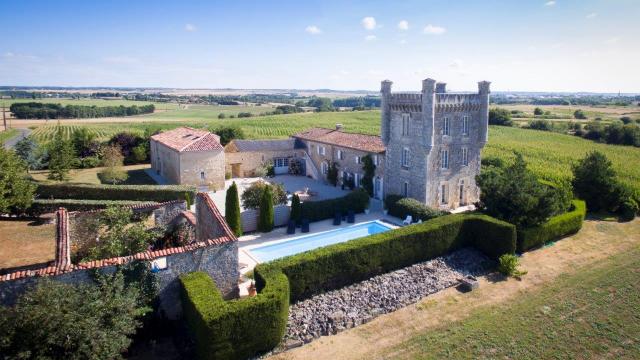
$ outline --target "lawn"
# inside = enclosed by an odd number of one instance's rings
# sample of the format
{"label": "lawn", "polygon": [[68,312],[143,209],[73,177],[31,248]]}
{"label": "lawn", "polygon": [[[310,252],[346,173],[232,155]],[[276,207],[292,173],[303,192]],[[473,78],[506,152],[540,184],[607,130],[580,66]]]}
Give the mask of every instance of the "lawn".
{"label": "lawn", "polygon": [[614,256],[571,275],[562,276],[536,293],[520,297],[512,303],[480,309],[465,320],[427,331],[398,347],[400,358],[466,358],[470,359],[497,358],[517,359],[574,358],[640,358],[640,265],[640,246],[636,245],[633,250]]}
{"label": "lawn", "polygon": [[[145,169],[149,168],[150,164],[140,164],[136,165],[132,165],[124,166],[124,170],[127,171],[128,176],[127,180],[118,184],[131,185],[155,185],[156,183],[153,179],[146,174]],[[81,169],[77,169],[71,170],[69,176],[70,176],[69,183],[100,184],[102,183],[98,174],[104,169],[100,167],[99,168]],[[35,171],[31,173],[32,178],[38,182],[53,182],[47,179],[48,171]]]}
{"label": "lawn", "polygon": [[44,263],[55,260],[55,225],[51,224],[43,224],[42,222],[31,220],[6,220],[0,220],[0,269],[1,269]]}
{"label": "lawn", "polygon": [[7,140],[17,135],[18,134],[18,130],[14,129],[9,129],[5,131],[0,131],[0,145],[1,145]]}

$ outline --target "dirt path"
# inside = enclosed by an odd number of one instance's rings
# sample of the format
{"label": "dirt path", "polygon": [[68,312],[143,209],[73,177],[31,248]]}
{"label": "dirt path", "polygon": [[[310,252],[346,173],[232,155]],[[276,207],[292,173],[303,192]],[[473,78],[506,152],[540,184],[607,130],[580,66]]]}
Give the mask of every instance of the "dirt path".
{"label": "dirt path", "polygon": [[614,254],[622,252],[640,243],[640,219],[627,223],[620,223],[591,220],[585,221],[584,227],[578,234],[562,240],[551,246],[527,253],[522,258],[522,268],[529,272],[521,281],[511,279],[504,281],[496,281],[495,276],[482,278],[480,289],[471,293],[463,294],[452,288],[427,297],[418,303],[380,317],[369,323],[333,336],[323,337],[305,346],[271,357],[275,359],[339,359],[388,358],[398,354],[391,353],[390,349],[424,330],[465,318],[478,307],[501,303],[520,295],[534,291],[542,285],[552,281],[561,274],[574,272],[579,268]]}

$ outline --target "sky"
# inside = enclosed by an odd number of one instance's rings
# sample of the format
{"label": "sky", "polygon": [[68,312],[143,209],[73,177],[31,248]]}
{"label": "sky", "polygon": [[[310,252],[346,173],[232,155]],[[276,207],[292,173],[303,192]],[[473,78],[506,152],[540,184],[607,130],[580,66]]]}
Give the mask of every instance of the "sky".
{"label": "sky", "polygon": [[549,91],[640,92],[640,0],[482,0],[294,1],[119,1],[64,1],[2,0],[0,16],[4,36],[0,44],[0,85],[29,86],[84,86],[206,88],[296,89],[379,90],[381,79],[393,80],[393,90],[420,90],[422,79],[429,77],[447,83],[450,90],[477,90],[477,81],[488,80],[496,91]]}

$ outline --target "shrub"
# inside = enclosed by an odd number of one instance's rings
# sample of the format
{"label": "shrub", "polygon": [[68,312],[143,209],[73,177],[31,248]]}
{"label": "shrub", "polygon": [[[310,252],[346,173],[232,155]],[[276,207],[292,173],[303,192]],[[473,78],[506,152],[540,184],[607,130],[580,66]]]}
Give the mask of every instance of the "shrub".
{"label": "shrub", "polygon": [[574,178],[572,183],[575,195],[579,198],[585,200],[589,211],[611,210],[618,205],[618,196],[616,192],[618,185],[615,171],[610,160],[602,153],[597,151],[592,151],[584,158],[579,161],[573,168],[573,172]]}
{"label": "shrub", "polygon": [[156,204],[156,202],[146,201],[109,200],[89,200],[67,199],[34,199],[27,213],[33,216],[38,216],[45,213],[54,212],[61,207],[65,208],[69,211],[87,211],[103,209],[107,208],[109,206],[123,206],[146,205]]}
{"label": "shrub", "polygon": [[449,215],[421,223],[325,247],[277,260],[269,264],[282,269],[289,279],[292,303],[318,293],[342,287],[378,274],[401,268],[436,257],[465,246],[475,246],[494,260],[504,253],[514,253],[516,244],[516,233],[513,225],[482,215]]}
{"label": "shrub", "polygon": [[492,108],[489,112],[489,124],[493,125],[512,126],[514,122],[512,121],[510,112],[506,109],[500,108]]}
{"label": "shrub", "polygon": [[512,254],[505,254],[500,256],[498,269],[500,273],[507,276],[511,276],[519,278],[527,273],[526,271],[522,271],[518,269],[519,261],[518,257]]}
{"label": "shrub", "polygon": [[18,156],[13,151],[5,150],[0,142],[0,214],[11,213],[20,213],[27,209],[31,204],[35,188],[35,185],[27,179],[27,164]]}
{"label": "shrub", "polygon": [[574,112],[574,118],[577,119],[587,119],[587,117],[583,110],[579,109]]}
{"label": "shrub", "polygon": [[385,206],[390,215],[397,217],[401,219],[405,219],[407,215],[411,215],[414,221],[420,220],[424,221],[441,216],[446,215],[447,212],[431,208],[416,200],[411,198],[404,198],[398,195],[390,195],[385,198]]}
{"label": "shrub", "polygon": [[262,198],[260,204],[260,211],[258,225],[258,230],[262,232],[269,232],[273,229],[274,223],[273,194],[270,186],[266,186],[263,191]]}
{"label": "shrub", "polygon": [[292,197],[291,211],[290,215],[290,219],[296,222],[296,224],[300,224],[301,222],[301,205],[299,197],[296,193]]}
{"label": "shrub", "polygon": [[312,222],[326,219],[333,218],[336,212],[339,212],[345,214],[350,210],[359,213],[363,212],[369,206],[369,197],[367,192],[362,189],[357,189],[341,198],[332,199],[317,201],[308,201],[301,204],[301,219],[307,219]]}
{"label": "shrub", "polygon": [[184,317],[196,341],[196,351],[199,359],[238,359],[249,358],[273,348],[279,343],[284,334],[288,318],[289,298],[288,281],[283,273],[266,265],[258,265],[255,272],[256,282],[259,293],[255,297],[229,301],[224,301],[210,276],[202,271],[183,275],[179,278],[182,285],[182,300]]}
{"label": "shrub", "polygon": [[580,200],[573,200],[571,208],[568,212],[552,217],[546,222],[537,226],[525,228],[518,228],[517,233],[517,252],[523,252],[541,246],[548,242],[561,238],[568,235],[576,233],[581,229],[586,212],[586,206],[584,201]]}
{"label": "shrub", "polygon": [[633,198],[629,198],[622,203],[618,211],[621,221],[629,221],[633,220],[640,209],[640,207]]}
{"label": "shrub", "polygon": [[287,195],[282,184],[274,183],[270,184],[263,181],[256,181],[251,186],[246,189],[241,196],[242,204],[245,209],[256,209],[260,208],[264,191],[266,188],[270,188],[273,198],[273,204],[278,205],[287,203]]}
{"label": "shrub", "polygon": [[552,131],[553,129],[553,125],[550,121],[546,120],[536,119],[538,120],[533,120],[528,123],[528,128],[531,129],[545,131]]}
{"label": "shrub", "polygon": [[332,162],[327,171],[327,181],[334,186],[337,186],[338,182],[338,176],[339,172],[338,167],[339,169],[339,164],[335,162]]}
{"label": "shrub", "polygon": [[37,197],[43,199],[51,198],[60,199],[110,200],[145,201],[150,201],[163,202],[175,200],[186,200],[191,206],[196,190],[194,186],[174,185],[101,185],[79,184],[64,184],[38,184],[36,191]]}
{"label": "shrub", "polygon": [[226,195],[225,204],[225,218],[230,228],[236,236],[242,236],[242,227],[240,213],[240,206],[237,187],[235,180],[227,191]]}
{"label": "shrub", "polygon": [[543,115],[544,113],[544,112],[541,108],[537,107],[534,110],[534,115]]}
{"label": "shrub", "polygon": [[362,187],[366,190],[370,197],[374,197],[374,185],[373,180],[375,173],[376,166],[373,161],[372,156],[368,154],[362,158],[364,175],[362,179]]}

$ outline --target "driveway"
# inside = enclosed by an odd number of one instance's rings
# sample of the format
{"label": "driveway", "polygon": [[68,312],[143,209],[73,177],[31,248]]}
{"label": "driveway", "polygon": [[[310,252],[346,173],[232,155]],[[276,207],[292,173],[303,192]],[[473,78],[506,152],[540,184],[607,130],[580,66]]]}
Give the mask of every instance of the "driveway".
{"label": "driveway", "polygon": [[316,194],[310,200],[315,201],[336,198],[344,196],[348,194],[349,190],[343,190],[339,187],[331,186],[304,176],[284,175],[278,175],[272,178],[237,178],[225,181],[225,190],[209,192],[210,197],[224,216],[226,191],[235,180],[238,187],[239,196],[241,196],[245,189],[249,187],[256,181],[264,181],[270,183],[282,183],[287,193],[292,194],[297,191],[303,191],[306,189]]}
{"label": "driveway", "polygon": [[4,143],[4,147],[7,149],[11,149],[22,139],[26,137],[30,134],[32,130],[31,129],[23,128],[18,128],[19,133],[15,136],[11,138],[6,140]]}

